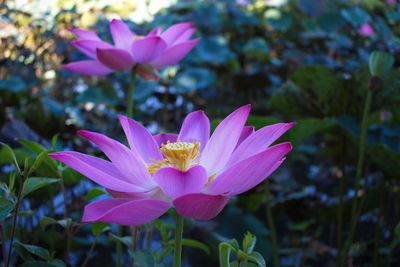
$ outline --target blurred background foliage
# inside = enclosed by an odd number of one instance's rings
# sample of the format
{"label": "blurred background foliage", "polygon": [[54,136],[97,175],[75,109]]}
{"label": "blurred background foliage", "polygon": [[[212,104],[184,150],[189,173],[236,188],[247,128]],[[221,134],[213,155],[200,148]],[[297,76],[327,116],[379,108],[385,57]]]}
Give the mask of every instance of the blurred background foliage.
{"label": "blurred background foliage", "polygon": [[[234,200],[217,219],[207,222],[191,222],[184,236],[203,242],[212,249],[185,248],[187,266],[216,266],[218,260],[216,243],[227,238],[242,238],[247,230],[257,236],[257,249],[265,258],[268,266],[278,266],[271,258],[278,253],[280,266],[335,266],[338,253],[349,231],[351,201],[354,197],[354,178],[360,132],[360,123],[370,76],[367,64],[370,53],[375,50],[387,51],[396,58],[395,66],[383,79],[381,89],[373,92],[372,108],[369,115],[365,170],[359,195],[363,205],[355,240],[351,247],[349,263],[353,266],[398,266],[400,262],[400,109],[399,37],[400,5],[395,1],[373,0],[194,0],[182,1],[84,0],[67,1],[3,0],[0,4],[0,140],[13,148],[21,167],[27,157],[29,167],[42,151],[70,149],[99,155],[99,151],[76,135],[77,129],[90,129],[124,140],[115,116],[126,111],[125,97],[129,81],[129,73],[115,73],[106,77],[86,77],[57,69],[63,64],[86,57],[67,43],[75,38],[67,29],[73,27],[94,30],[105,40],[111,41],[107,22],[113,18],[122,19],[139,35],[157,26],[167,27],[175,23],[191,20],[198,30],[196,34],[202,40],[179,65],[163,68],[159,82],[144,82],[138,78],[135,94],[135,119],[146,125],[151,132],[176,132],[185,114],[196,109],[205,109],[215,124],[223,117],[237,107],[251,102],[253,109],[247,125],[259,127],[278,122],[296,121],[297,125],[282,138],[293,142],[294,148],[283,167],[264,184]],[[94,239],[98,243],[87,262],[88,266],[114,266],[114,242],[130,243],[115,234],[114,226],[80,225],[81,214],[86,201],[105,193],[69,168],[61,169],[54,160],[47,158],[33,173],[38,177],[63,178],[63,182],[48,180],[45,188],[39,188],[22,202],[20,226],[17,230],[17,263],[34,259],[45,259],[53,266],[63,266],[61,259],[74,267],[83,264]],[[167,243],[169,227],[158,221],[139,230],[139,251],[134,254],[148,264],[154,259],[146,250]],[[10,183],[14,169],[3,147],[0,155],[2,184]],[[52,256],[44,255],[23,244],[45,247]],[[369,34],[363,33],[360,29],[367,24],[373,31]],[[4,227],[6,235],[9,231],[9,218],[5,217]],[[6,195],[10,190],[2,186],[1,193]],[[157,227],[152,243],[149,236]]]}

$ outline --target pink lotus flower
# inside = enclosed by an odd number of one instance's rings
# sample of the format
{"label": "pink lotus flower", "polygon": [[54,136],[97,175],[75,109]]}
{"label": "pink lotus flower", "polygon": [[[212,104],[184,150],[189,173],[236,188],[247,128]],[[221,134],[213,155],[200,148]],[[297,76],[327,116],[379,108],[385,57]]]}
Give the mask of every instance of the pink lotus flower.
{"label": "pink lotus flower", "polygon": [[368,24],[365,24],[361,25],[361,26],[358,31],[359,35],[364,36],[366,37],[375,35],[374,29]]}
{"label": "pink lotus flower", "polygon": [[163,32],[160,27],[153,30],[145,36],[139,36],[132,32],[124,22],[113,19],[110,24],[110,29],[114,45],[102,41],[97,34],[91,31],[79,29],[70,29],[80,40],[70,42],[79,50],[92,59],[70,63],[60,67],[62,69],[86,75],[101,76],[114,72],[125,71],[129,71],[137,64],[137,71],[140,76],[146,80],[156,80],[159,78],[156,71],[168,65],[172,65],[178,63],[197,43],[201,39],[189,40],[195,31],[190,22],[175,24]]}
{"label": "pink lotus flower", "polygon": [[397,1],[398,0],[386,0],[386,3],[390,5],[395,5]]}
{"label": "pink lotus flower", "polygon": [[50,156],[62,162],[86,176],[93,181],[105,187],[114,198],[103,199],[89,204],[84,209],[83,222],[100,221],[125,225],[139,225],[152,221],[166,212],[172,204],[180,215],[193,219],[208,220],[218,215],[232,196],[240,194],[258,185],[282,164],[285,156],[291,149],[291,143],[283,143],[270,147],[273,142],[294,125],[294,123],[280,123],[264,127],[254,133],[254,127],[244,126],[250,111],[250,105],[246,105],[233,112],[221,122],[210,137],[210,125],[209,120],[203,111],[192,112],[185,119],[179,134],[161,134],[153,136],[139,123],[124,116],[118,116],[127,138],[130,148],[101,134],[87,131],[79,131],[79,134],[97,145],[106,155],[110,161],[71,151],[54,153]]}

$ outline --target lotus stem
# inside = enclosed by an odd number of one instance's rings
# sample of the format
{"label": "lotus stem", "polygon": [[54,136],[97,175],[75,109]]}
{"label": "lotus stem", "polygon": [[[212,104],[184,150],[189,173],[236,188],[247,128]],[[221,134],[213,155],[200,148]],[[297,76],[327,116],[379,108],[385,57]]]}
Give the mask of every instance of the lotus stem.
{"label": "lotus stem", "polygon": [[138,230],[138,226],[132,226],[130,227],[131,233],[131,245],[132,255],[131,262],[131,266],[134,267],[135,262],[134,259],[133,252],[135,252],[137,247],[137,240]]}
{"label": "lotus stem", "polygon": [[266,211],[266,215],[268,227],[270,231],[271,236],[272,248],[273,259],[274,265],[275,267],[279,267],[280,266],[279,253],[279,248],[277,239],[277,235],[275,225],[273,219],[272,213],[272,209],[269,203],[271,199],[271,193],[269,187],[269,181],[268,181],[264,184],[266,184],[266,192],[267,198]]}
{"label": "lotus stem", "polygon": [[176,216],[176,227],[175,234],[174,261],[173,266],[176,267],[181,267],[182,246],[182,241],[184,222],[184,217],[183,217],[178,214]]}
{"label": "lotus stem", "polygon": [[343,204],[344,192],[344,183],[345,185],[344,177],[339,177],[339,197],[338,214],[337,229],[336,233],[337,237],[337,246],[338,250],[337,259],[337,267],[340,267],[341,261],[341,257],[343,248],[342,244],[343,240],[342,236],[343,232],[343,208],[344,202]]}
{"label": "lotus stem", "polygon": [[[117,241],[116,244],[116,267],[121,267],[121,258],[122,246],[121,242]],[[122,236],[123,232],[123,227],[122,225],[118,225],[118,230],[117,234],[118,236]]]}
{"label": "lotus stem", "polygon": [[136,74],[136,67],[133,67],[131,71],[130,82],[128,90],[127,101],[127,116],[131,118],[133,114],[134,95],[135,82]]}
{"label": "lotus stem", "polygon": [[364,166],[365,150],[365,146],[368,126],[368,122],[367,120],[369,112],[371,107],[372,99],[372,95],[373,91],[368,87],[364,108],[362,119],[361,128],[361,134],[359,146],[358,160],[357,165],[355,181],[355,195],[352,202],[351,219],[350,230],[348,238],[344,248],[344,251],[342,261],[342,266],[343,266],[348,256],[351,245],[353,242],[354,237],[357,225],[358,217],[362,210],[359,207],[358,198],[360,187],[360,182],[362,174],[363,164]]}

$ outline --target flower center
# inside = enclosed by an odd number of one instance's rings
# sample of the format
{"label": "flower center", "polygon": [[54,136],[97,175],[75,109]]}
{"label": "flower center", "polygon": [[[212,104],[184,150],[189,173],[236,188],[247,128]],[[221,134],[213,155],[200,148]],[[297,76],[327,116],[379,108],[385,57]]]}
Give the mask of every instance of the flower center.
{"label": "flower center", "polygon": [[140,35],[136,35],[132,37],[134,40],[138,40],[144,38],[145,36]]}
{"label": "flower center", "polygon": [[198,142],[188,143],[190,142],[181,142],[179,141],[172,143],[168,141],[167,144],[162,144],[160,149],[165,157],[163,160],[156,161],[156,163],[149,166],[148,169],[151,175],[152,175],[159,169],[167,166],[176,168],[183,171],[187,171],[191,167],[197,163],[195,160],[199,154],[200,143]]}

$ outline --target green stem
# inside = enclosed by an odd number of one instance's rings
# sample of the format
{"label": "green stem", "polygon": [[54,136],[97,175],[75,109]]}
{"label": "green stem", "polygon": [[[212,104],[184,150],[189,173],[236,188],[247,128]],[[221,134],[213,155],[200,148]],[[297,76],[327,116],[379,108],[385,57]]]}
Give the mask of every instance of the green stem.
{"label": "green stem", "polygon": [[136,74],[136,67],[133,67],[131,71],[130,81],[127,98],[127,116],[131,118],[133,114],[134,95],[135,82]]}
{"label": "green stem", "polygon": [[365,103],[362,120],[361,129],[361,134],[359,148],[357,167],[356,171],[355,184],[355,195],[353,199],[352,205],[351,216],[351,222],[349,235],[345,246],[344,251],[342,262],[342,267],[346,261],[351,245],[353,242],[354,237],[357,225],[358,217],[361,211],[358,206],[358,198],[360,187],[360,182],[362,174],[363,164],[364,166],[365,150],[365,145],[367,133],[368,125],[368,120],[367,122],[369,112],[371,107],[372,99],[372,90],[368,87]]}
{"label": "green stem", "polygon": [[[341,162],[341,168],[340,168],[342,173],[338,175],[339,183],[339,189],[338,196],[339,194],[338,216],[336,233],[337,241],[337,248],[338,250],[336,267],[340,267],[343,247],[343,214],[344,202],[345,180],[345,164],[342,160]],[[346,141],[346,137],[343,133],[342,142],[342,155],[346,155],[346,149],[347,145]]]}
{"label": "green stem", "polygon": [[16,227],[17,220],[19,208],[23,198],[22,194],[25,180],[26,180],[25,176],[26,172],[24,171],[22,175],[21,173],[21,182],[18,193],[17,197],[17,201],[15,206],[14,211],[12,223],[10,236],[10,240],[8,254],[5,264],[6,267],[11,266],[11,260],[12,250],[14,238]]}
{"label": "green stem", "polygon": [[184,223],[184,217],[183,217],[178,214],[176,216],[176,223],[175,238],[174,257],[174,262],[173,266],[176,267],[181,267],[182,244],[183,229]]}
{"label": "green stem", "polygon": [[137,243],[138,227],[136,226],[132,226],[130,227],[131,231],[131,246],[132,254],[131,263],[131,267],[134,267],[135,262],[134,259],[133,253],[136,251]]}
{"label": "green stem", "polygon": [[337,259],[337,267],[339,267],[341,263],[342,249],[342,244],[343,220],[343,205],[344,185],[344,177],[340,177],[339,180],[339,201],[338,212],[337,231],[336,233],[337,237],[337,246],[338,250]]}
{"label": "green stem", "polygon": [[[116,244],[116,267],[121,267],[121,258],[122,246],[121,242],[117,241]],[[118,230],[117,234],[118,236],[122,236],[123,232],[123,227],[122,225],[118,225]]]}
{"label": "green stem", "polygon": [[95,238],[90,248],[89,252],[88,252],[84,261],[82,265],[80,266],[82,267],[86,267],[87,264],[89,260],[91,255],[93,252],[96,245],[97,239],[99,237],[95,236]]}
{"label": "green stem", "polygon": [[272,250],[274,266],[277,267],[281,266],[280,265],[279,254],[279,248],[277,239],[277,235],[275,225],[273,219],[272,213],[272,209],[269,203],[271,199],[271,193],[269,187],[269,181],[268,181],[264,184],[266,184],[266,192],[267,198],[266,211],[266,215],[268,227],[270,231],[272,244]]}
{"label": "green stem", "polygon": [[6,239],[4,229],[3,223],[5,222],[0,222],[0,230],[2,245],[1,243],[2,247],[2,253],[4,262],[7,262],[6,248],[5,243],[6,245]]}

